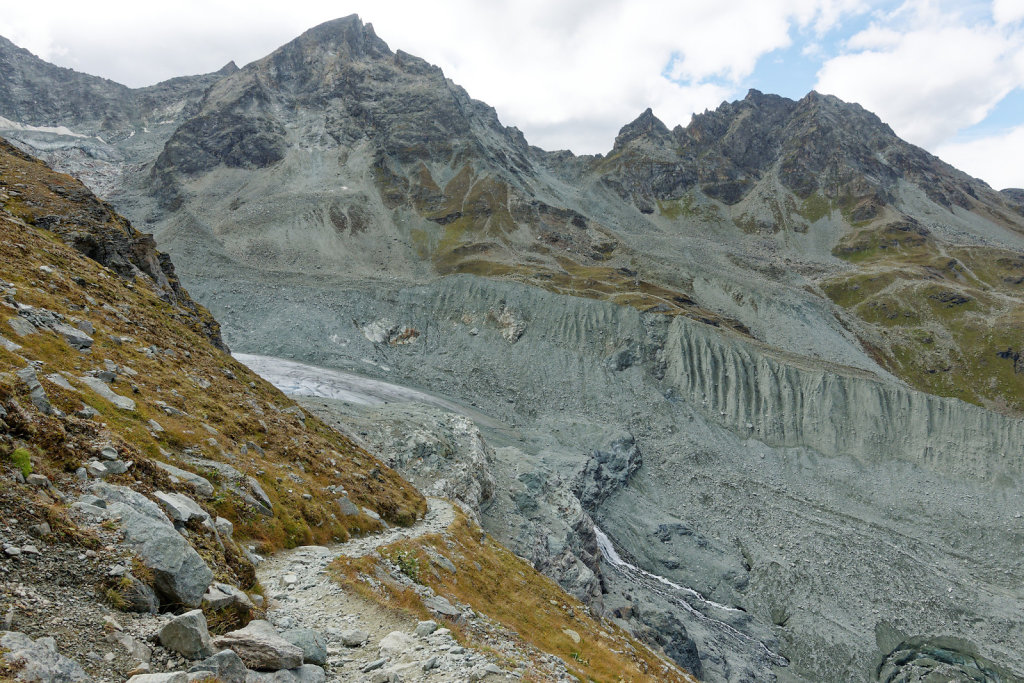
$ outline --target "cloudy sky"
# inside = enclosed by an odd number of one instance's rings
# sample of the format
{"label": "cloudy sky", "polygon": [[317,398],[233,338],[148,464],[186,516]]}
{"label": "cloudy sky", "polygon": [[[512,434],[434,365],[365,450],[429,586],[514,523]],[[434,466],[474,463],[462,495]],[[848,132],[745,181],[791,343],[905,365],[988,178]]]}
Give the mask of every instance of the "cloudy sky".
{"label": "cloudy sky", "polygon": [[178,75],[211,71],[232,60],[243,66],[322,21],[357,12],[393,48],[416,54],[438,65],[473,96],[495,106],[503,122],[521,128],[531,143],[550,149],[568,148],[578,153],[608,151],[618,129],[649,106],[670,126],[688,123],[691,114],[743,96],[750,87],[799,99],[812,88],[862,105],[876,113],[904,137],[998,188],[1024,185],[1024,0],[486,0],[270,0],[179,0],[162,3],[61,0],[42,2],[0,0],[0,34],[49,61],[138,87]]}

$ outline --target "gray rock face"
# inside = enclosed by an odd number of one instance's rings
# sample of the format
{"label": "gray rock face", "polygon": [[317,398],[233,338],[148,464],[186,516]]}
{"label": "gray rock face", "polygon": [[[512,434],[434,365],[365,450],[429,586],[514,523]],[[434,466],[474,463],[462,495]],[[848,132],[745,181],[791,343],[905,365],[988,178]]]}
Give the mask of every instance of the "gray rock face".
{"label": "gray rock face", "polygon": [[217,649],[231,649],[239,655],[248,668],[263,671],[277,671],[283,669],[292,669],[302,666],[304,654],[302,649],[281,637],[269,622],[261,620],[253,620],[245,627],[216,638],[213,643]]}
{"label": "gray rock face", "polygon": [[0,647],[3,651],[0,657],[16,670],[15,676],[18,680],[42,683],[73,683],[81,681],[90,681],[89,677],[78,663],[58,653],[53,638],[40,638],[34,641],[23,633],[10,631],[0,632]]}
{"label": "gray rock face", "polygon": [[176,617],[162,627],[158,635],[161,645],[190,659],[199,659],[210,656],[213,652],[209,633],[205,616],[202,611],[197,609]]}
{"label": "gray rock face", "polygon": [[626,434],[614,438],[607,448],[594,450],[574,481],[573,489],[585,509],[589,511],[596,510],[607,497],[625,487],[631,476],[642,466],[642,457],[632,435]]}
{"label": "gray rock face", "polygon": [[178,604],[190,607],[198,607],[204,594],[212,581],[213,573],[194,549],[175,529],[173,525],[157,505],[140,494],[125,487],[96,483],[91,488],[92,493],[106,501],[108,512],[120,516],[120,522],[126,541],[155,576],[155,587],[162,603]]}
{"label": "gray rock face", "polygon": [[300,628],[287,630],[281,633],[282,638],[302,649],[303,653],[303,661],[308,664],[315,664],[321,666],[326,665],[328,652],[325,638],[322,634],[311,629]]}
{"label": "gray rock face", "polygon": [[249,673],[240,657],[233,650],[223,650],[194,665],[189,669],[189,673],[207,672],[215,676],[225,683],[245,683],[246,677]]}

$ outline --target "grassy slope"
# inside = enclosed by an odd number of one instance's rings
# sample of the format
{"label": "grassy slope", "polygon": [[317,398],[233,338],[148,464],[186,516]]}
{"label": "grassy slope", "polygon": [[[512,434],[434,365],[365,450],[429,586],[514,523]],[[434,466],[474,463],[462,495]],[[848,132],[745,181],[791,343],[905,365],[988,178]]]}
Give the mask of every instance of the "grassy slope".
{"label": "grassy slope", "polygon": [[952,247],[911,221],[895,220],[853,231],[840,241],[833,253],[857,266],[850,272],[822,283],[823,292],[862,321],[862,337],[886,368],[918,389],[944,396],[950,396],[1012,414],[1024,414],[1024,361],[1019,360],[1024,348],[1024,254],[991,247]]}

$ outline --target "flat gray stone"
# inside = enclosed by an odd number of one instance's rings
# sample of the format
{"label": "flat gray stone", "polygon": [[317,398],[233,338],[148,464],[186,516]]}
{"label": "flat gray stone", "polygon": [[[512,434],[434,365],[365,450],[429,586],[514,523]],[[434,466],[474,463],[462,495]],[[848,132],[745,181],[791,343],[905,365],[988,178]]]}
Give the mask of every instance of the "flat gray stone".
{"label": "flat gray stone", "polygon": [[262,620],[254,620],[245,627],[214,639],[214,646],[219,649],[231,649],[239,655],[248,668],[264,671],[277,671],[283,669],[293,669],[303,665],[303,651],[280,636],[269,622]]}
{"label": "flat gray stone", "polygon": [[21,317],[14,317],[7,320],[10,327],[20,338],[38,332],[38,328],[30,322]]}
{"label": "flat gray stone", "polygon": [[79,378],[80,381],[98,395],[122,410],[134,411],[136,406],[133,400],[115,393],[107,384],[98,378],[86,375]]}
{"label": "flat gray stone", "polygon": [[93,339],[83,331],[75,327],[59,322],[52,325],[53,331],[63,337],[69,345],[78,350],[82,350],[90,348],[93,344]]}
{"label": "flat gray stone", "polygon": [[194,490],[196,493],[204,498],[211,498],[214,494],[214,488],[211,482],[202,476],[166,463],[155,461],[154,462],[158,467],[168,473],[171,477],[179,480]]}

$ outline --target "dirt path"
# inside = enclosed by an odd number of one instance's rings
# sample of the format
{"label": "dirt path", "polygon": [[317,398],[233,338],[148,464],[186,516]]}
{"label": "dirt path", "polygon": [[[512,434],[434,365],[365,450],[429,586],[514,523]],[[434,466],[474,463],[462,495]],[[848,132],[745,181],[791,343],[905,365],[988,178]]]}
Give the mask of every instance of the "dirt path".
{"label": "dirt path", "polygon": [[[327,567],[339,554],[359,558],[379,547],[400,540],[445,531],[456,517],[450,503],[430,497],[426,516],[410,528],[392,528],[382,533],[330,546],[305,546],[275,554],[260,564],[256,573],[268,596],[268,619],[280,629],[303,628],[313,629],[324,636],[328,652],[328,680],[349,681],[390,681],[395,673],[404,681],[489,681],[512,680],[480,654],[460,647],[443,628],[428,635],[416,634],[418,623],[414,618],[390,611],[355,594],[347,592],[329,578]],[[364,646],[346,647],[357,631],[362,631],[366,642]],[[386,659],[373,670],[362,670]]]}

